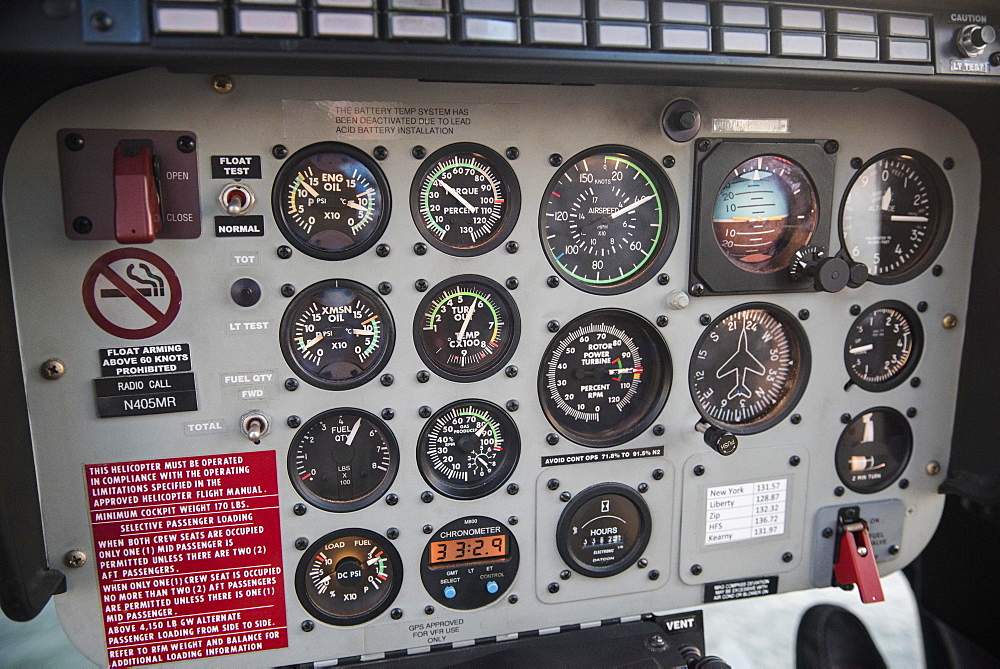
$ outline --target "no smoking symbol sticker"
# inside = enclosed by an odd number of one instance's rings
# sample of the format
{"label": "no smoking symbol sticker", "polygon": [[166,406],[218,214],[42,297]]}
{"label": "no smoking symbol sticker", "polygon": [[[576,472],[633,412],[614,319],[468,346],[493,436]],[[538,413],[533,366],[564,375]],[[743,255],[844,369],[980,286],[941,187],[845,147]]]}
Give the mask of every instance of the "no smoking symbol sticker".
{"label": "no smoking symbol sticker", "polygon": [[158,335],[171,324],[179,312],[181,301],[181,287],[177,275],[166,261],[150,251],[134,248],[120,248],[104,254],[91,265],[84,278],[82,295],[86,310],[96,324],[111,335],[126,339],[142,339]]}

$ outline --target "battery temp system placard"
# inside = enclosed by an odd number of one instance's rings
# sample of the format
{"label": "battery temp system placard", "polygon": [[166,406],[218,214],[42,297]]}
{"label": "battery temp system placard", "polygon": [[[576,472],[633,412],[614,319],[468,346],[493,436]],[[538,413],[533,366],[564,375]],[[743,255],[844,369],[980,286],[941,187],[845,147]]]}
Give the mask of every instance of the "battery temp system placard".
{"label": "battery temp system placard", "polygon": [[265,452],[85,465],[109,667],[125,667],[288,647],[281,552],[275,453]]}

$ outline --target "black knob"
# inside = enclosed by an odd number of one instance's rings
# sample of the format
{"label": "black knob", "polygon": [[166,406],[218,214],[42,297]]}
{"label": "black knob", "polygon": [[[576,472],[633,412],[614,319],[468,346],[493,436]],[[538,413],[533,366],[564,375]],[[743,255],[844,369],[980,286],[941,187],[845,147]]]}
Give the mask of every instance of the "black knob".
{"label": "black knob", "polygon": [[695,429],[703,434],[704,442],[711,448],[723,456],[728,456],[734,453],[738,447],[738,438],[733,434],[725,430],[711,425],[703,421],[696,424]]}
{"label": "black knob", "polygon": [[851,288],[858,288],[866,282],[869,276],[869,271],[867,265],[863,263],[853,263],[850,264],[850,277],[848,281],[848,286]]}
{"label": "black knob", "polygon": [[699,113],[695,110],[688,109],[676,114],[673,119],[673,125],[679,130],[690,130],[698,126],[700,120]]}
{"label": "black knob", "polygon": [[817,261],[811,271],[807,270],[813,277],[816,290],[832,293],[838,292],[847,286],[851,277],[851,273],[846,261],[837,257],[827,257]]}
{"label": "black knob", "polygon": [[996,39],[996,30],[991,26],[978,26],[972,30],[969,38],[974,47],[979,48],[984,48],[993,43]]}
{"label": "black knob", "polygon": [[242,307],[250,307],[256,304],[259,300],[261,296],[261,289],[258,283],[252,279],[246,278],[238,280],[232,284],[230,293],[233,300],[236,304]]}
{"label": "black knob", "polygon": [[730,665],[720,658],[716,656],[706,656],[699,661],[694,665],[694,669],[731,669]]}

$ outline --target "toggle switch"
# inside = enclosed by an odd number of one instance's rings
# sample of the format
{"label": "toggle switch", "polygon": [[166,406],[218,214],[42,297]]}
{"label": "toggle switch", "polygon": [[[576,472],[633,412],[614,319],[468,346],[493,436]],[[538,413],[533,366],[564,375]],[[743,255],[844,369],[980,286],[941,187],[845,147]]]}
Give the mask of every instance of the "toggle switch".
{"label": "toggle switch", "polygon": [[255,203],[255,198],[252,191],[247,187],[238,183],[233,183],[224,187],[219,196],[219,201],[222,206],[230,216],[236,216],[243,215],[249,212]]}
{"label": "toggle switch", "polygon": [[859,507],[847,507],[840,510],[838,517],[837,545],[834,557],[834,584],[842,586],[853,584],[857,585],[862,602],[866,604],[885,601],[874,553],[869,536],[867,522],[859,517]]}
{"label": "toggle switch", "polygon": [[152,140],[120,140],[115,148],[113,166],[115,239],[122,244],[152,243],[162,228],[163,219],[159,189],[157,161]]}
{"label": "toggle switch", "polygon": [[243,433],[249,440],[255,444],[259,444],[262,437],[269,433],[270,422],[266,415],[258,410],[253,410],[241,416],[241,428]]}

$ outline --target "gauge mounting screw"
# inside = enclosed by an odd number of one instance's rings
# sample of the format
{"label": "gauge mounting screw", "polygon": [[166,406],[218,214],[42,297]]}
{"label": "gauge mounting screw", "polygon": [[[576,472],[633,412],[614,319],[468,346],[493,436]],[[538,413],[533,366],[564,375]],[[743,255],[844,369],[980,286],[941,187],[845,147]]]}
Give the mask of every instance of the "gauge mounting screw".
{"label": "gauge mounting screw", "polygon": [[791,415],[790,420],[791,424],[796,425],[800,424],[802,422],[802,418],[801,415],[796,413]]}
{"label": "gauge mounting screw", "polygon": [[559,479],[552,478],[547,481],[547,488],[553,491],[559,488],[560,484]]}
{"label": "gauge mounting screw", "polygon": [[555,320],[550,320],[546,325],[548,332],[554,333],[558,331],[560,326],[559,321]]}
{"label": "gauge mounting screw", "polygon": [[642,482],[638,484],[637,489],[640,493],[644,493],[643,494],[647,492],[649,488],[648,483],[644,482]]}
{"label": "gauge mounting screw", "polygon": [[88,234],[92,231],[93,227],[92,221],[86,217],[81,216],[74,219],[72,226],[75,232],[79,234]]}
{"label": "gauge mounting screw", "polygon": [[515,483],[511,483],[506,487],[506,492],[510,495],[514,495],[518,494],[519,490],[519,485]]}
{"label": "gauge mounting screw", "polygon": [[703,284],[699,283],[695,283],[690,287],[689,292],[692,296],[699,297],[705,294],[705,288]]}
{"label": "gauge mounting screw", "polygon": [[291,428],[298,428],[301,424],[301,418],[297,415],[290,415],[286,420],[287,426]]}
{"label": "gauge mounting screw", "polygon": [[426,149],[420,145],[416,145],[411,149],[411,153],[412,157],[419,160],[425,158],[426,154]]}
{"label": "gauge mounting screw", "polygon": [[853,157],[850,162],[851,168],[856,170],[861,168],[863,164],[862,158],[858,157]]}
{"label": "gauge mounting screw", "polygon": [[507,279],[505,283],[506,287],[510,290],[514,290],[518,288],[519,282],[517,278],[512,276]]}
{"label": "gauge mounting screw", "polygon": [[553,446],[559,443],[559,436],[554,433],[548,433],[546,436],[546,440],[547,444]]}
{"label": "gauge mounting screw", "polygon": [[514,525],[518,524],[519,520],[517,516],[516,516],[511,515],[508,519],[508,524],[513,525]]}
{"label": "gauge mounting screw", "polygon": [[418,408],[418,413],[419,417],[427,419],[431,416],[432,412],[431,408],[425,405]]}
{"label": "gauge mounting screw", "polygon": [[808,319],[810,317],[810,313],[808,309],[801,309],[798,313],[798,318],[803,321]]}
{"label": "gauge mounting screw", "polygon": [[191,136],[183,135],[176,140],[177,149],[183,153],[190,153],[194,151],[196,147],[195,140]]}
{"label": "gauge mounting screw", "polygon": [[657,276],[657,281],[659,285],[664,286],[668,284],[670,280],[670,276],[666,273],[662,273]]}
{"label": "gauge mounting screw", "polygon": [[425,383],[429,382],[430,378],[430,373],[426,370],[419,370],[415,376],[416,380],[420,383]]}
{"label": "gauge mounting screw", "polygon": [[432,605],[426,605],[424,609],[424,613],[427,615],[431,615],[434,613],[435,609]]}
{"label": "gauge mounting screw", "polygon": [[898,485],[900,489],[907,489],[909,486],[909,480],[904,478],[899,481]]}
{"label": "gauge mounting screw", "polygon": [[298,379],[291,378],[287,378],[284,382],[284,388],[288,391],[294,391],[298,389],[299,385]]}
{"label": "gauge mounting screw", "polygon": [[567,569],[568,570],[563,570],[561,571],[559,576],[561,580],[568,580],[571,576],[571,572]]}
{"label": "gauge mounting screw", "polygon": [[421,242],[419,242],[414,244],[413,249],[414,253],[419,256],[424,256],[427,252],[427,245]]}
{"label": "gauge mounting screw", "polygon": [[646,558],[642,558],[638,560],[637,564],[637,568],[642,569],[646,568],[648,565],[648,561]]}
{"label": "gauge mounting screw", "polygon": [[424,292],[429,288],[428,282],[424,279],[419,279],[414,282],[414,288],[419,292]]}
{"label": "gauge mounting screw", "polygon": [[701,152],[707,152],[711,147],[711,141],[706,138],[703,138],[698,140],[696,144],[696,148]]}
{"label": "gauge mounting screw", "polygon": [[921,381],[920,377],[913,377],[910,382],[911,387],[916,388],[920,386],[921,385]]}
{"label": "gauge mounting screw", "polygon": [[940,265],[934,265],[932,268],[932,275],[936,277],[940,277],[943,273],[943,267]]}
{"label": "gauge mounting screw", "polygon": [[953,329],[957,326],[958,322],[957,317],[953,314],[948,313],[942,319],[942,326],[947,330]]}
{"label": "gauge mounting screw", "polygon": [[648,576],[649,580],[653,581],[658,580],[660,576],[660,572],[659,571],[654,569],[649,571]]}
{"label": "gauge mounting screw", "polygon": [[821,534],[823,538],[830,538],[833,536],[834,532],[832,528],[827,527],[822,530]]}
{"label": "gauge mounting screw", "polygon": [[394,506],[398,504],[399,499],[398,495],[394,493],[390,493],[390,494],[386,496],[385,500],[386,504],[390,506]]}
{"label": "gauge mounting screw", "polygon": [[309,546],[309,542],[307,538],[303,537],[299,537],[295,540],[294,545],[297,550],[305,550]]}
{"label": "gauge mounting screw", "polygon": [[701,476],[705,474],[706,470],[704,466],[702,465],[696,465],[693,469],[693,473],[697,476]]}
{"label": "gauge mounting screw", "polygon": [[837,486],[834,490],[834,495],[838,497],[840,497],[844,495],[845,494],[845,490],[842,486]]}
{"label": "gauge mounting screw", "polygon": [[379,145],[374,148],[372,152],[373,157],[377,160],[381,161],[385,160],[388,156],[388,151],[386,147]]}
{"label": "gauge mounting screw", "polygon": [[55,380],[61,378],[66,373],[66,367],[64,362],[56,358],[51,358],[43,363],[41,367],[41,375],[48,380]]}
{"label": "gauge mounting screw", "polygon": [[917,305],[917,311],[921,313],[923,313],[927,311],[928,307],[928,303],[925,301],[920,301]]}
{"label": "gauge mounting screw", "polygon": [[71,550],[64,557],[64,562],[68,567],[77,568],[84,566],[87,561],[87,555],[85,552],[78,550]]}
{"label": "gauge mounting screw", "polygon": [[505,154],[508,160],[514,160],[518,159],[519,155],[519,148],[511,146],[506,149]]}
{"label": "gauge mounting screw", "polygon": [[801,463],[801,459],[798,455],[794,455],[790,457],[789,461],[789,465],[795,467],[796,467]]}
{"label": "gauge mounting screw", "polygon": [[662,159],[662,163],[665,168],[669,169],[675,166],[677,160],[671,155],[667,155]]}
{"label": "gauge mounting screw", "polygon": [[712,319],[709,314],[702,314],[699,318],[699,323],[704,326],[710,325]]}
{"label": "gauge mounting screw", "polygon": [[509,378],[513,378],[517,376],[519,371],[517,366],[513,365],[510,365],[505,368],[505,375]]}
{"label": "gauge mounting screw", "polygon": [[838,152],[840,147],[838,141],[830,139],[826,141],[823,146],[825,152],[832,155]]}
{"label": "gauge mounting screw", "polygon": [[389,245],[384,243],[376,245],[376,255],[383,258],[389,256],[391,250]]}
{"label": "gauge mounting screw", "polygon": [[790,552],[784,552],[781,557],[782,561],[786,563],[790,563],[794,558],[793,554]]}
{"label": "gauge mounting screw", "polygon": [[954,159],[950,157],[946,157],[943,162],[943,168],[946,170],[950,170],[955,167],[955,163]]}
{"label": "gauge mounting screw", "polygon": [[282,245],[277,248],[276,252],[277,256],[281,259],[289,259],[292,254],[292,250],[289,246]]}
{"label": "gauge mounting screw", "polygon": [[703,567],[699,564],[695,564],[690,567],[690,571],[693,575],[698,576],[703,572]]}
{"label": "gauge mounting screw", "polygon": [[388,374],[383,374],[380,378],[380,383],[383,387],[387,387],[391,386],[394,382],[394,375],[386,373]]}
{"label": "gauge mounting screw", "polygon": [[519,251],[519,246],[518,242],[514,241],[508,241],[505,246],[505,249],[508,254],[515,254]]}
{"label": "gauge mounting screw", "polygon": [[85,144],[83,137],[75,132],[65,136],[64,143],[67,148],[72,151],[79,151],[83,149]]}
{"label": "gauge mounting screw", "polygon": [[931,476],[935,476],[939,474],[941,470],[941,466],[938,461],[934,460],[929,462],[925,467],[926,473]]}
{"label": "gauge mounting screw", "polygon": [[402,609],[398,608],[393,608],[390,613],[390,617],[394,620],[398,620],[402,618],[403,614]]}
{"label": "gauge mounting screw", "polygon": [[516,412],[519,408],[519,403],[516,399],[512,399],[507,401],[506,406],[507,410],[511,412]]}
{"label": "gauge mounting screw", "polygon": [[434,499],[434,494],[430,491],[425,491],[421,493],[420,499],[424,504],[431,503]]}
{"label": "gauge mounting screw", "polygon": [[385,420],[392,420],[395,416],[395,411],[391,408],[387,408],[389,407],[383,409],[381,413],[381,417]]}
{"label": "gauge mounting screw", "polygon": [[843,413],[840,417],[840,421],[844,424],[848,424],[852,421],[852,417],[850,413]]}
{"label": "gauge mounting screw", "polygon": [[508,602],[511,604],[516,604],[518,601],[518,596],[515,594],[511,594],[508,598]]}
{"label": "gauge mounting screw", "polygon": [[555,288],[559,286],[560,282],[559,278],[553,275],[546,278],[546,285],[550,288]]}
{"label": "gauge mounting screw", "polygon": [[659,315],[656,320],[656,325],[661,328],[666,327],[669,323],[669,318],[664,315]]}
{"label": "gauge mounting screw", "polygon": [[548,584],[547,589],[550,594],[555,594],[559,592],[560,588],[559,584],[555,582],[551,582],[553,583]]}
{"label": "gauge mounting screw", "polygon": [[563,161],[562,157],[559,153],[554,153],[549,156],[548,160],[549,164],[553,167],[557,167],[561,165]]}
{"label": "gauge mounting screw", "polygon": [[390,282],[384,281],[379,283],[378,288],[379,293],[383,295],[389,295],[392,291],[392,286]]}
{"label": "gauge mounting screw", "polygon": [[856,305],[856,304],[851,306],[849,311],[852,316],[856,316],[860,314],[861,310],[861,309],[860,305]]}
{"label": "gauge mounting screw", "polygon": [[901,551],[901,547],[899,545],[893,544],[888,548],[888,552],[892,555],[897,555]]}
{"label": "gauge mounting screw", "polygon": [[303,503],[298,503],[293,506],[293,513],[298,516],[304,515],[307,511],[307,507]]}
{"label": "gauge mounting screw", "polygon": [[559,500],[565,503],[569,502],[572,497],[571,493],[568,491],[563,491],[560,495]]}
{"label": "gauge mounting screw", "polygon": [[307,632],[312,632],[315,628],[315,623],[311,620],[304,620],[301,624],[302,631]]}
{"label": "gauge mounting screw", "polygon": [[400,536],[400,532],[398,528],[394,527],[390,527],[386,532],[386,537],[391,540],[396,540]]}
{"label": "gauge mounting screw", "polygon": [[662,436],[665,432],[665,427],[661,424],[655,424],[652,429],[652,433],[656,436]]}
{"label": "gauge mounting screw", "polygon": [[234,82],[231,76],[223,74],[217,74],[212,77],[211,84],[212,88],[216,93],[224,95],[230,93],[234,86]]}
{"label": "gauge mounting screw", "polygon": [[913,407],[909,407],[906,411],[906,416],[909,418],[913,418],[917,416],[917,409]]}
{"label": "gauge mounting screw", "polygon": [[284,145],[278,144],[273,146],[271,152],[274,158],[279,159],[284,159],[288,154],[288,149]]}
{"label": "gauge mounting screw", "polygon": [[280,292],[282,296],[288,298],[292,297],[295,293],[295,286],[289,283],[281,285]]}
{"label": "gauge mounting screw", "polygon": [[663,479],[665,475],[664,470],[657,468],[652,473],[652,478],[658,481]]}

